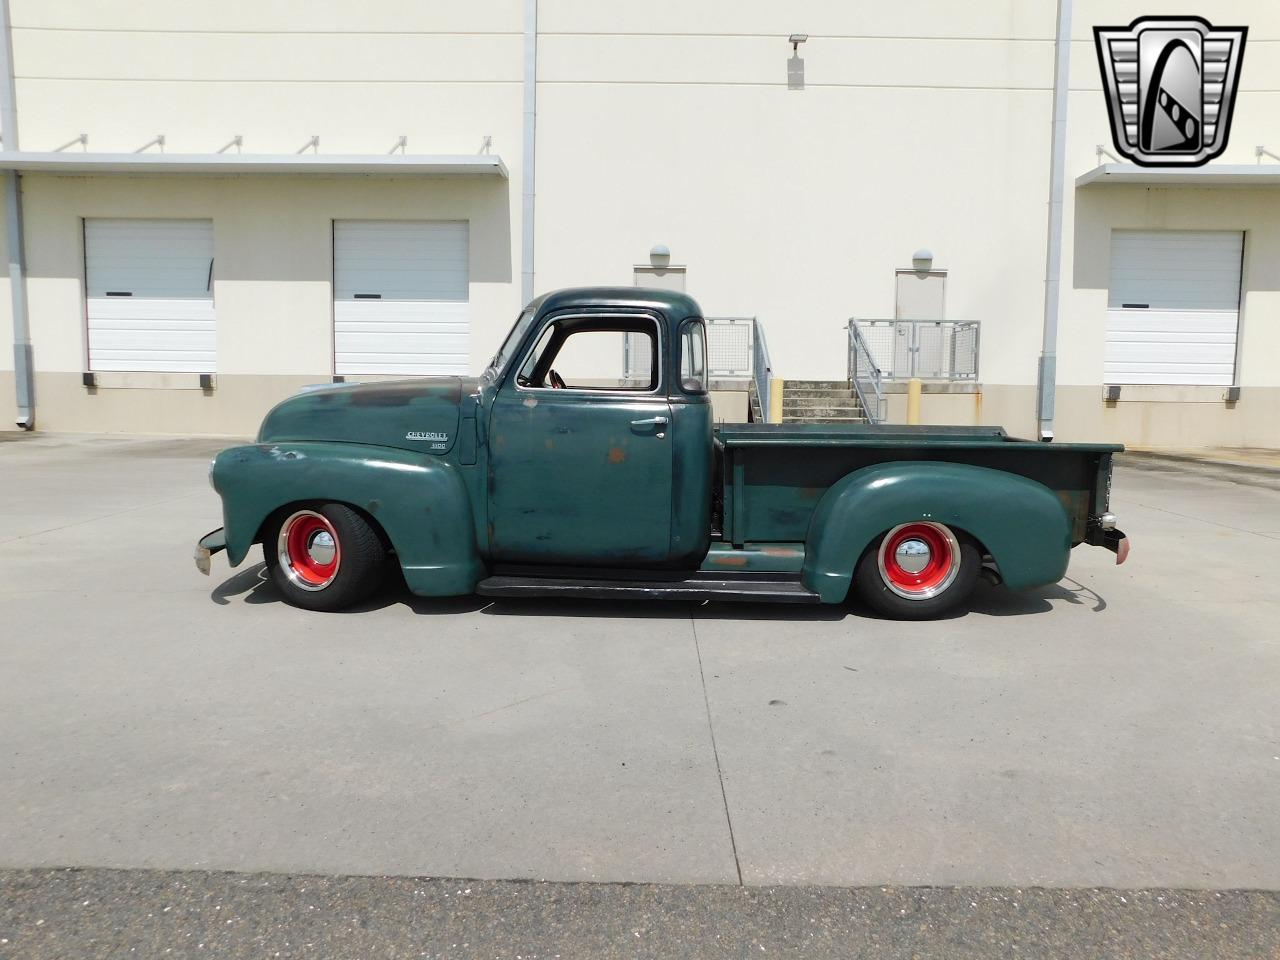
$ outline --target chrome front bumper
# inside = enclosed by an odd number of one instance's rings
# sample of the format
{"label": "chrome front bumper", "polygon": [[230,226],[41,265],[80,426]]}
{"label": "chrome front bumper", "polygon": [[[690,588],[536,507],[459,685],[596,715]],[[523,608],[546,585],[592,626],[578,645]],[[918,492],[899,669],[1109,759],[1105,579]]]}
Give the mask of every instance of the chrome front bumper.
{"label": "chrome front bumper", "polygon": [[211,568],[211,559],[213,555],[226,549],[226,543],[225,532],[223,528],[219,528],[207,534],[198,541],[194,553],[194,560],[197,568],[202,574],[209,575]]}

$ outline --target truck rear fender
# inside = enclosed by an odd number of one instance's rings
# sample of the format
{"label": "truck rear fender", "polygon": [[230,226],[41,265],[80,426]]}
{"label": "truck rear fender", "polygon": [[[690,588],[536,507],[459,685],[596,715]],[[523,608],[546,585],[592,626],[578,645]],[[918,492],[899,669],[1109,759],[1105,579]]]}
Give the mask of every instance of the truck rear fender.
{"label": "truck rear fender", "polygon": [[808,529],[802,580],[807,588],[820,594],[824,602],[840,603],[848,592],[856,565],[865,549],[880,535],[899,524],[922,519],[932,520],[969,534],[992,556],[1006,585],[1016,590],[1058,581],[1066,571],[1071,543],[1071,525],[1061,502],[1047,486],[1012,473],[982,467],[932,461],[878,463],[846,475],[830,487],[819,502]]}
{"label": "truck rear fender", "polygon": [[212,474],[214,486],[223,499],[224,526],[229,563],[237,566],[264,534],[263,525],[277,510],[297,502],[342,502],[365,514],[379,527],[393,548],[411,591],[424,595],[468,594],[485,574],[476,544],[470,500],[462,477],[451,463],[417,453],[349,443],[311,442],[281,442],[243,446],[225,450],[215,458]]}

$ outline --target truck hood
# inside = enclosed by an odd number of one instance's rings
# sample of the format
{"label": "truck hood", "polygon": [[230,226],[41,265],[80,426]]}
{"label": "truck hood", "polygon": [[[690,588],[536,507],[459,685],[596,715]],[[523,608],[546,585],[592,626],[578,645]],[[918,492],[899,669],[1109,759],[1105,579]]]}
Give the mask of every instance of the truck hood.
{"label": "truck hood", "polygon": [[415,379],[361,384],[324,386],[308,389],[278,404],[264,418],[257,441],[265,443],[300,440],[344,441],[397,448],[442,456],[452,448],[458,432],[461,406],[476,404],[480,388],[479,379],[454,377],[432,377]]}

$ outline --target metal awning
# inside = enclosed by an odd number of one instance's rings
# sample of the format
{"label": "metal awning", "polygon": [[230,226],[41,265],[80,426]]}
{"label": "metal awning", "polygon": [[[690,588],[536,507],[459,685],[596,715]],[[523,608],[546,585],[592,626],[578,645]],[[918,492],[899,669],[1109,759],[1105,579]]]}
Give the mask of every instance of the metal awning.
{"label": "metal awning", "polygon": [[1280,186],[1280,163],[1245,165],[1210,165],[1189,168],[1167,167],[1146,167],[1130,164],[1102,164],[1078,177],[1075,181],[1076,188],[1108,184],[1120,184],[1154,186],[1238,187],[1243,186]]}
{"label": "metal awning", "polygon": [[233,174],[495,176],[508,180],[508,171],[500,156],[487,154],[469,155],[424,155],[226,154],[96,153],[0,151],[0,169],[22,172],[82,175],[99,174],[184,174],[229,175]]}

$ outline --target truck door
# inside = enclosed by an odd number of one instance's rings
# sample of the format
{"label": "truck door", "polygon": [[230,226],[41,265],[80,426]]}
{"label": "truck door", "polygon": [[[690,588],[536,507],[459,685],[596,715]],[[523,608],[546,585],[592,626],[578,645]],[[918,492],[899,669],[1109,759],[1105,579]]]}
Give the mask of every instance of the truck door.
{"label": "truck door", "polygon": [[662,565],[669,557],[672,502],[671,409],[666,396],[662,328],[657,318],[646,314],[554,315],[505,381],[493,405],[489,436],[489,531],[491,556],[497,561],[626,567]]}

